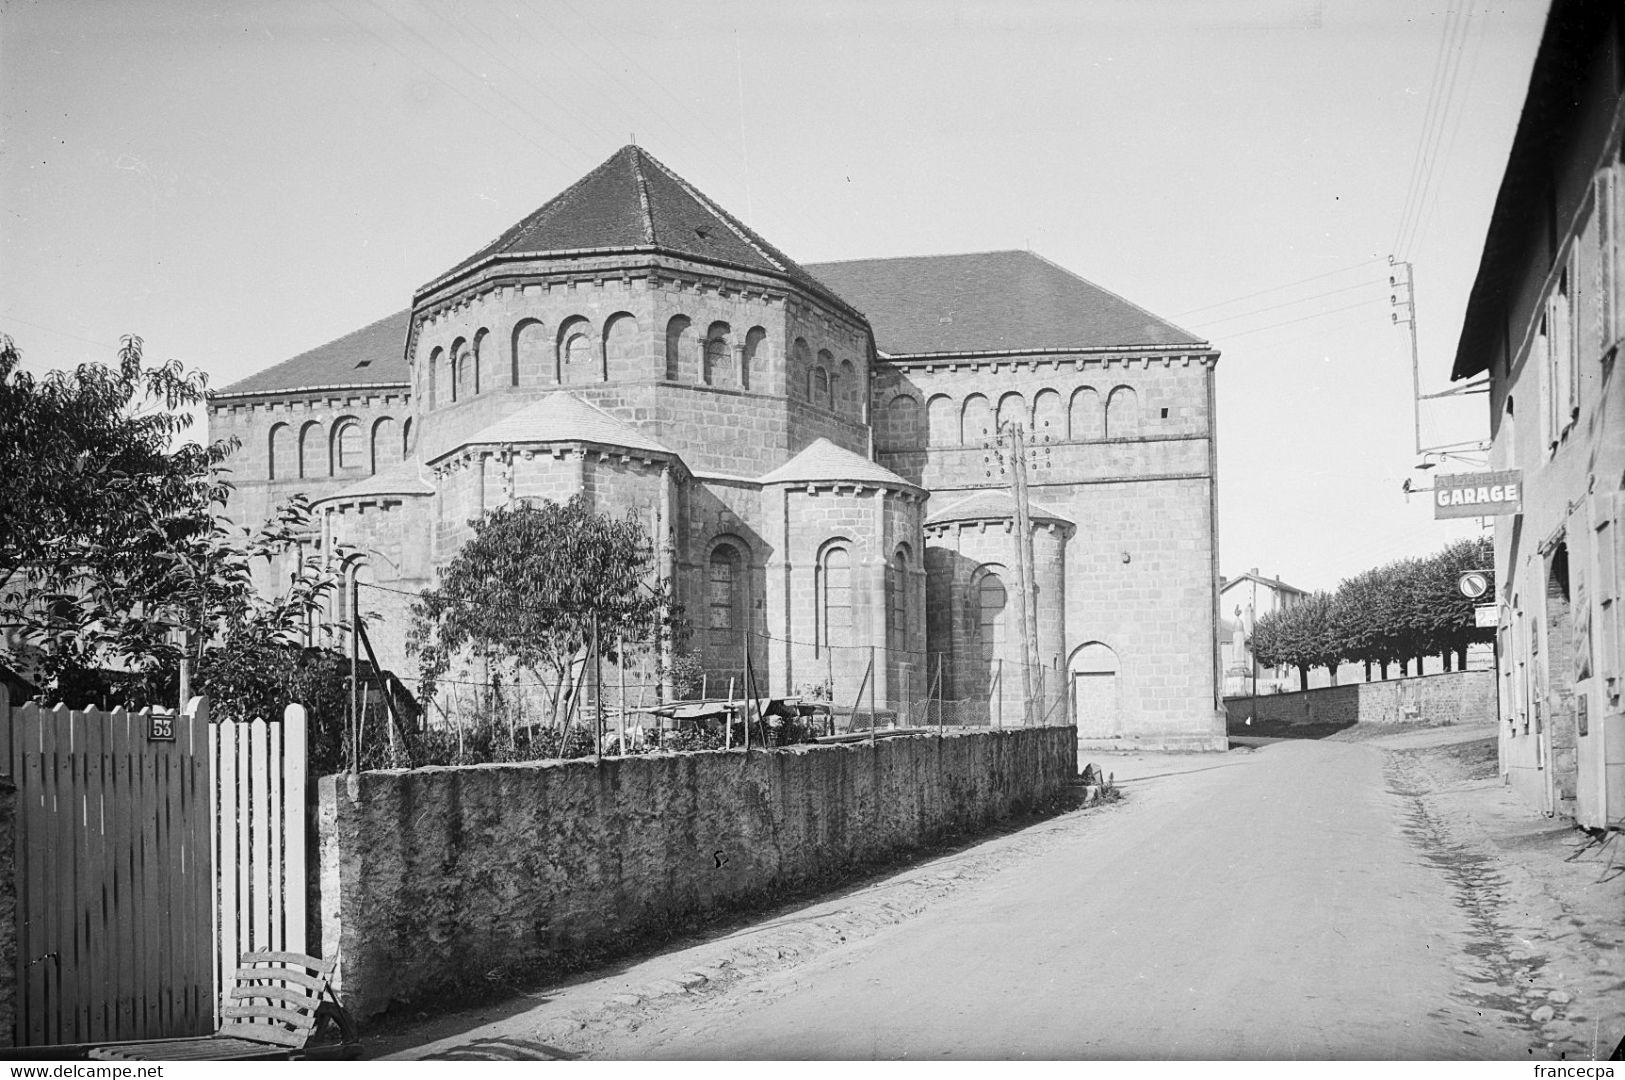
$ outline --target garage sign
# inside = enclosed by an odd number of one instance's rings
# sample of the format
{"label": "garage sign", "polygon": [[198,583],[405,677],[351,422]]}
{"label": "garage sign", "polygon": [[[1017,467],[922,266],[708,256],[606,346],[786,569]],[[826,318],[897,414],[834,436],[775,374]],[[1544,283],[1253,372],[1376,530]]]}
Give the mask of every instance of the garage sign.
{"label": "garage sign", "polygon": [[1504,470],[1493,472],[1436,476],[1433,490],[1436,519],[1495,516],[1522,513],[1522,470]]}

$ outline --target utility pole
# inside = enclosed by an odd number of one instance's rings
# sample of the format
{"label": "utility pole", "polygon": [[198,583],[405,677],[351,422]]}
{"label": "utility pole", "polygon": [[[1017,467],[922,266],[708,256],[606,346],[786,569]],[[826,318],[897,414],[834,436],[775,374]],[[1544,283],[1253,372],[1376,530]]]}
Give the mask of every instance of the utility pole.
{"label": "utility pole", "polygon": [[1009,426],[1011,454],[1011,483],[1015,512],[1015,542],[1019,575],[1018,594],[1018,615],[1020,622],[1022,653],[1023,725],[1030,726],[1033,722],[1033,657],[1036,646],[1036,600],[1033,572],[1033,558],[1027,473],[1025,434],[1021,424],[1012,422]]}
{"label": "utility pole", "polygon": [[1414,269],[1411,262],[1398,260],[1390,255],[1389,260],[1390,267],[1403,267],[1404,274],[1403,278],[1394,273],[1389,276],[1389,285],[1396,291],[1391,294],[1390,303],[1396,310],[1391,313],[1391,322],[1397,325],[1403,323],[1408,327],[1410,339],[1413,379],[1413,418],[1415,437],[1415,453],[1419,458],[1423,453],[1420,423],[1420,403],[1422,399],[1420,387],[1419,361],[1414,284]]}

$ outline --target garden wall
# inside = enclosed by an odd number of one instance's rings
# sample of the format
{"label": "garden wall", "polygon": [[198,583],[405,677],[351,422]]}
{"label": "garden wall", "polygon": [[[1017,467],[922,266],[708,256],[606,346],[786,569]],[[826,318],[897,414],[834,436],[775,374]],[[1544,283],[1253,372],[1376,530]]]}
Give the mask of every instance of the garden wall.
{"label": "garden wall", "polygon": [[748,906],[786,888],[835,879],[865,861],[900,853],[948,832],[975,829],[1015,813],[1032,810],[1063,794],[1076,773],[1076,731],[1061,727],[897,738],[855,744],[651,755],[623,758],[382,771],[323,778],[319,784],[322,938],[328,956],[337,943],[339,988],[346,1005],[362,1016],[504,973],[544,974],[567,956],[618,951],[631,939],[706,912]]}
{"label": "garden wall", "polygon": [[[1452,724],[1493,723],[1496,718],[1495,672],[1488,670],[1470,670],[1424,676],[1351,684],[1289,693],[1225,699],[1230,734],[1259,733],[1260,728],[1293,727],[1344,727],[1359,723],[1392,723],[1413,722],[1440,725]],[[1251,727],[1245,723],[1249,715],[1254,719]]]}

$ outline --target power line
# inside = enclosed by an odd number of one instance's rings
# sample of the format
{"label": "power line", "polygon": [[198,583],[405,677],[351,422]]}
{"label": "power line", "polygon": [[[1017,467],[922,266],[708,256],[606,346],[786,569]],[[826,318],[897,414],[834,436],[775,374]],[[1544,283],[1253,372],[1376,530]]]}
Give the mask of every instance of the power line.
{"label": "power line", "polygon": [[427,38],[375,0],[368,0],[369,4],[471,78],[489,88],[511,106],[529,118],[540,130],[548,131],[582,155],[584,159],[590,159],[593,155],[551,129],[542,119],[521,103],[516,101],[489,80],[471,70],[459,60],[444,50],[431,39]]}
{"label": "power line", "polygon": [[1381,297],[1296,318],[1224,335],[1227,339],[1233,339],[1263,332],[1281,327],[1370,306],[1385,302]]}
{"label": "power line", "polygon": [[1467,38],[1471,30],[1473,0],[1469,0],[1465,12],[1450,11],[1441,38],[1441,53],[1436,59],[1435,78],[1430,93],[1429,110],[1426,116],[1398,233],[1393,251],[1408,253],[1421,224],[1439,157],[1439,149],[1456,96],[1456,88]]}
{"label": "power line", "polygon": [[1311,301],[1362,289],[1367,289],[1384,285],[1379,281],[1367,281],[1276,304],[1270,305],[1234,315],[1226,316],[1211,320],[1200,321],[1194,325],[1203,326],[1211,326],[1216,324],[1245,318],[1265,312],[1293,306]]}
{"label": "power line", "polygon": [[1384,261],[1384,256],[1377,256],[1360,263],[1294,280],[1286,283],[1192,309],[1170,316],[1176,319],[1184,318],[1190,315],[1276,292],[1283,291],[1300,285],[1360,269]]}
{"label": "power line", "polygon": [[1450,117],[1467,36],[1471,29],[1471,4],[1470,0],[1466,14],[1458,17],[1459,40],[1453,44],[1450,59],[1449,71],[1442,104],[1435,117],[1433,135],[1413,214],[1409,234],[1400,242],[1408,254],[1421,226],[1428,203],[1428,197],[1440,158],[1439,152],[1445,130],[1445,124]]}
{"label": "power line", "polygon": [[1428,98],[1425,104],[1423,123],[1414,152],[1399,222],[1389,250],[1397,253],[1404,228],[1409,216],[1415,184],[1420,173],[1421,163],[1434,110],[1438,101],[1437,93],[1451,20],[1453,13],[1449,13],[1442,27],[1429,81]]}
{"label": "power line", "polygon": [[329,8],[395,53],[408,63],[419,69],[448,90],[462,98],[527,144],[536,145],[536,135],[521,130],[497,114],[473,97],[444,78],[430,67],[422,63],[375,31],[370,27],[330,0],[325,0]]}
{"label": "power line", "polygon": [[[1481,18],[1478,36],[1474,44],[1463,93],[1466,100],[1471,100],[1479,60],[1482,56],[1484,40],[1488,31],[1488,18]],[[1442,183],[1434,189],[1431,206],[1427,209],[1422,226],[1412,237],[1411,245],[1419,247],[1422,239],[1433,219],[1433,212],[1437,207],[1444,186]],[[1456,112],[1443,155],[1446,161],[1451,160],[1466,110],[1465,106]]]}

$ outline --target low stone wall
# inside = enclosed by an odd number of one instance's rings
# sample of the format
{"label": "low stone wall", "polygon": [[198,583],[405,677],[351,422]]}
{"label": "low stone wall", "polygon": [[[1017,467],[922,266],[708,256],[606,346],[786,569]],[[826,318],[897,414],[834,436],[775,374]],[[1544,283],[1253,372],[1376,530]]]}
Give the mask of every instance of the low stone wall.
{"label": "low stone wall", "polygon": [[[1496,719],[1496,690],[1493,670],[1469,670],[1416,677],[1344,685],[1292,693],[1225,699],[1230,734],[1243,734],[1264,727],[1344,727],[1359,723],[1392,723],[1415,722],[1442,725],[1492,722]],[[1250,715],[1253,720],[1251,727],[1245,723]]]}
{"label": "low stone wall", "polygon": [[973,829],[1060,797],[1076,774],[1075,729],[1060,727],[885,739],[875,743],[651,755],[630,758],[373,772],[324,778],[319,783],[322,937],[328,956],[337,944],[339,991],[347,1006],[364,1016],[506,972],[541,973],[565,955],[618,950],[633,938],[710,911],[743,907],[788,887],[835,879],[859,863],[908,850],[944,833]]}

